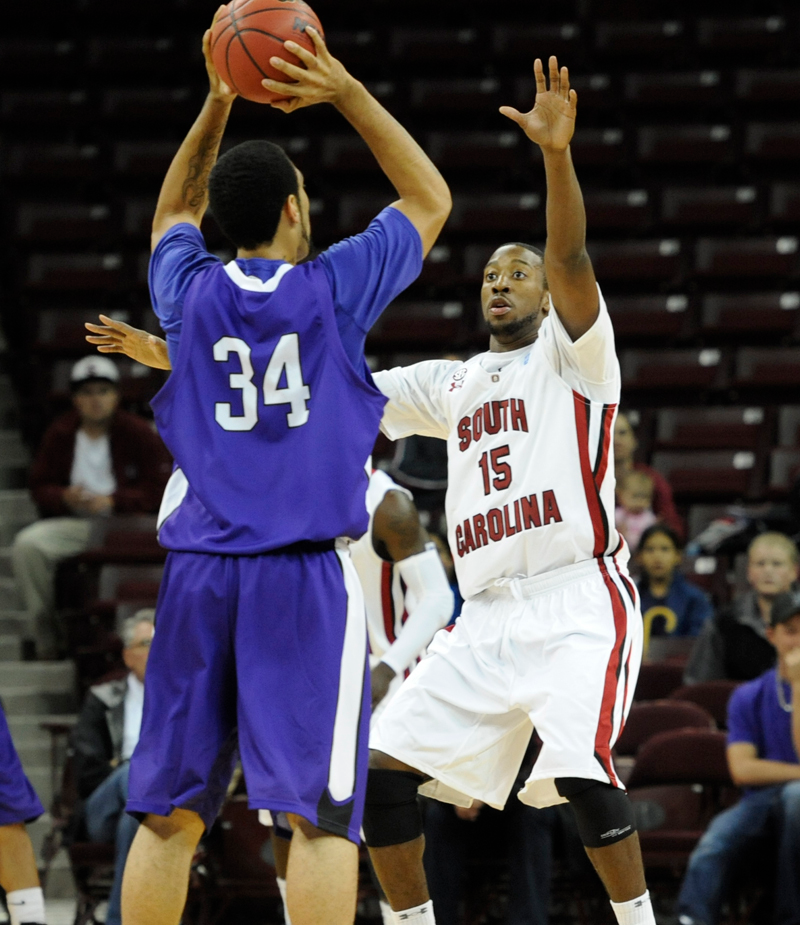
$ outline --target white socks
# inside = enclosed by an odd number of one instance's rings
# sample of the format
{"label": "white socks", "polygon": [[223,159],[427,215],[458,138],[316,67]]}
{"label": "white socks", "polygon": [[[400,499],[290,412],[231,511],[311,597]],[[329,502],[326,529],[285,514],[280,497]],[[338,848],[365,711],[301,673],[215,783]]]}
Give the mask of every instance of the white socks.
{"label": "white socks", "polygon": [[428,899],[427,903],[401,911],[392,911],[394,925],[435,925],[435,921],[432,901]]}
{"label": "white socks", "polygon": [[45,925],[45,911],[43,893],[39,886],[10,892],[6,896],[6,900],[10,918],[10,925]]}
{"label": "white socks", "polygon": [[655,925],[655,919],[649,893],[647,890],[642,896],[627,902],[620,903],[610,902],[619,925]]}
{"label": "white socks", "polygon": [[277,876],[276,879],[283,905],[283,909],[285,922],[285,925],[291,925],[291,921],[288,910],[286,898],[287,885],[285,879]]}
{"label": "white socks", "polygon": [[394,914],[389,904],[386,900],[382,899],[379,902],[383,925],[394,925],[395,921],[394,918]]}

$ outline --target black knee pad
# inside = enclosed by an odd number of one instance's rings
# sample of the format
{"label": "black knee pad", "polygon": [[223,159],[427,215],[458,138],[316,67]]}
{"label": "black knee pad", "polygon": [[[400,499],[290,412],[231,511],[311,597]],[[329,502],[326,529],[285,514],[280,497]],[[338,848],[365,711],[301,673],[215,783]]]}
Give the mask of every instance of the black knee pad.
{"label": "black knee pad", "polygon": [[422,817],[417,801],[417,789],[424,779],[419,775],[411,772],[385,769],[370,769],[368,775],[363,827],[367,845],[374,848],[385,847],[412,841],[422,835]]}
{"label": "black knee pad", "polygon": [[574,812],[581,840],[584,846],[590,848],[601,848],[626,838],[636,831],[636,826],[633,807],[625,792],[609,784],[586,779],[574,778],[562,778],[555,781],[557,792],[568,800]]}

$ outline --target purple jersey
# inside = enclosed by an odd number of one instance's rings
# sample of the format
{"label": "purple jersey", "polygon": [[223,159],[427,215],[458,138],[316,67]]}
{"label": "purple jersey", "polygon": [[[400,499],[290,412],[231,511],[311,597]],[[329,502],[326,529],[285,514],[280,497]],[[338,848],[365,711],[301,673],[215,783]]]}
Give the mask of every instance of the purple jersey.
{"label": "purple jersey", "polygon": [[368,376],[360,375],[347,358],[337,329],[331,287],[319,261],[295,267],[282,263],[267,281],[245,274],[237,262],[211,264],[194,275],[184,298],[181,340],[171,377],[152,403],[159,431],[179,467],[167,488],[159,540],[170,550],[253,555],[303,542],[322,542],[338,536],[359,537],[366,529],[368,520],[364,500],[368,478],[364,468],[376,437],[385,399]]}

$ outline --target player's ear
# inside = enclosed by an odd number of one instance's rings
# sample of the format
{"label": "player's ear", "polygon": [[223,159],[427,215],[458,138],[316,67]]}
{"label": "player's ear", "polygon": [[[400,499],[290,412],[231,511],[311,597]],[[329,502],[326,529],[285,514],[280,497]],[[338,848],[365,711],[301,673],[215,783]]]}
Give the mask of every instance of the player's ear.
{"label": "player's ear", "polygon": [[542,314],[546,316],[549,313],[551,306],[549,289],[545,288],[542,293],[540,301],[539,309]]}
{"label": "player's ear", "polygon": [[302,219],[302,215],[298,198],[294,194],[290,194],[287,198],[286,202],[284,206],[284,211],[291,224],[295,225],[300,223]]}

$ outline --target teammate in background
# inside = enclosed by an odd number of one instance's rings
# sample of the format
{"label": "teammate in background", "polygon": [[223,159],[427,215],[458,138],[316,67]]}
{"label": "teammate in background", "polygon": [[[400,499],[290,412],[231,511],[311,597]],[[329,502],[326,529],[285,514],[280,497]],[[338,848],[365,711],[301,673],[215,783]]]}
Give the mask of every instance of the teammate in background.
{"label": "teammate in background", "polygon": [[[295,834],[288,869],[288,905],[295,925],[351,925],[356,910],[357,852],[366,780],[369,703],[363,599],[343,537],[359,538],[367,528],[365,464],[373,446],[385,400],[373,384],[363,356],[365,333],[381,312],[415,277],[450,210],[450,192],[435,167],[411,137],[328,52],[320,36],[311,30],[316,56],[287,41],[305,67],[271,59],[296,84],[264,83],[293,98],[273,105],[285,111],[325,101],[333,104],[366,141],[399,196],[361,235],[340,243],[312,262],[297,266],[310,252],[309,204],[302,176],[280,148],[265,141],[245,142],[216,159],[235,94],[218,78],[209,54],[210,29],[202,40],[211,92],[166,174],[154,216],[149,280],[153,305],[167,336],[174,373],[152,404],[159,430],[177,462],[160,513],[160,542],[170,551],[157,607],[157,629],[151,649],[141,735],[131,763],[128,810],[143,818],[126,864],[122,903],[125,925],[178,925],[185,902],[190,863],[201,834],[217,815],[231,775],[238,740],[251,806],[287,812]],[[218,223],[237,248],[237,259],[226,265],[207,251],[199,227],[209,203]]]}
{"label": "teammate in background", "polygon": [[452,632],[437,634],[425,658],[384,711],[371,734],[371,756],[364,827],[373,864],[400,925],[432,925],[434,918],[422,864],[424,842],[416,792],[468,807],[476,799],[499,809],[505,805],[534,726],[544,745],[519,798],[539,808],[568,800],[573,808],[584,847],[607,889],[620,925],[654,922],[631,805],[614,770],[611,753],[630,706],[641,658],[642,624],[636,591],[625,567],[629,552],[614,527],[613,425],[620,393],[620,375],[611,323],[585,248],[585,211],[570,152],[577,102],[566,70],[549,61],[549,91],[540,59],[534,65],[538,95],[531,113],[502,108],[542,150],[547,182],[547,245],[544,255],[527,245],[507,244],[497,249],[485,266],[481,306],[491,334],[489,351],[462,362],[429,361],[376,374],[375,380],[388,399],[381,427],[392,440],[414,433],[447,439],[449,471],[446,507],[450,543],[465,604]]}
{"label": "teammate in background", "polygon": [[40,884],[34,851],[25,824],[33,821],[46,812],[24,772],[12,740],[4,712],[0,706],[0,885],[6,893],[6,901],[11,925],[42,925],[46,922],[43,893]]}

